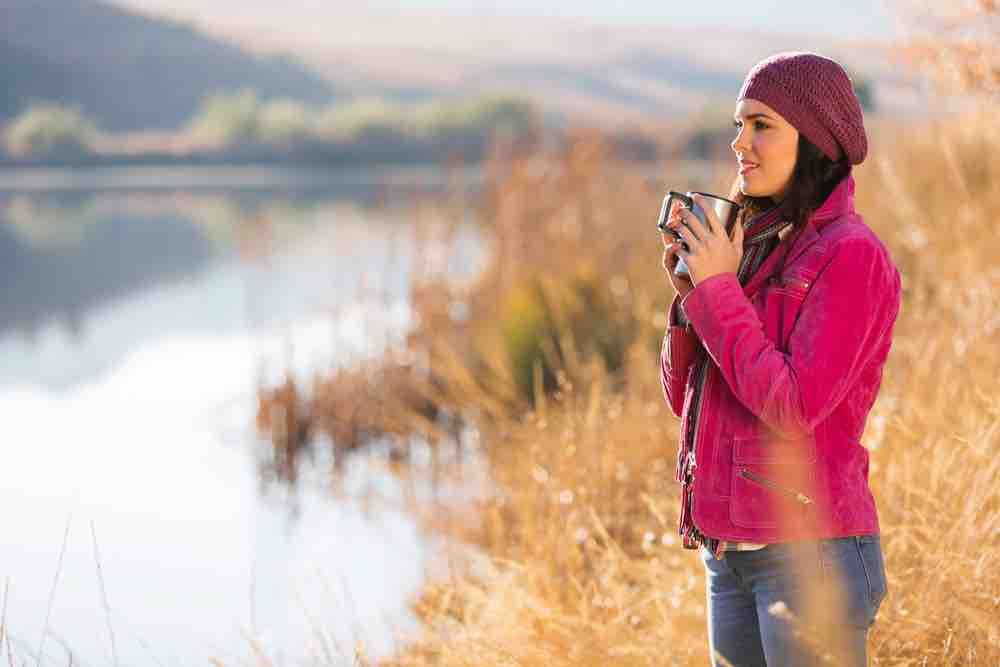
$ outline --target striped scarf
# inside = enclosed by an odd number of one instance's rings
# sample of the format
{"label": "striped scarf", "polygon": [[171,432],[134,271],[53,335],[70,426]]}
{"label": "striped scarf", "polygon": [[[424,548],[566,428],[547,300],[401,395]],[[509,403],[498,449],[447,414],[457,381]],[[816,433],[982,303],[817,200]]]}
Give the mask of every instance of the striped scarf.
{"label": "striped scarf", "polygon": [[[708,355],[702,347],[701,355],[695,363],[693,394],[689,410],[688,428],[685,437],[685,451],[682,458],[684,487],[682,498],[683,503],[680,530],[685,548],[694,549],[703,543],[716,554],[723,545],[719,540],[705,536],[693,524],[693,488],[690,483],[694,478],[693,464],[695,447],[694,441],[700,416],[701,397],[710,364]],[[737,273],[738,282],[745,286],[764,261],[782,240],[778,234],[793,223],[784,217],[781,206],[777,205],[753,217],[744,227],[744,247]]]}

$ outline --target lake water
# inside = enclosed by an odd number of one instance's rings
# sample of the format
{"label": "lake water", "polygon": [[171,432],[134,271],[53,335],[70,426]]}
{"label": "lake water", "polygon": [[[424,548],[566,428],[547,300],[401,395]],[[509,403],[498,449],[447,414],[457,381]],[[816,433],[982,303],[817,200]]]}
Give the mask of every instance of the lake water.
{"label": "lake water", "polygon": [[[472,275],[482,258],[482,243],[471,223],[474,209],[461,207],[454,244],[416,245],[414,194],[438,193],[452,178],[430,168],[387,171],[321,171],[213,169],[43,170],[0,173],[0,399],[4,453],[0,469],[0,590],[5,599],[4,624],[17,658],[34,662],[90,665],[245,664],[258,650],[278,664],[349,664],[359,642],[370,656],[384,655],[418,627],[405,603],[420,587],[437,549],[406,512],[384,503],[366,511],[365,492],[374,489],[382,498],[402,498],[399,482],[359,458],[349,464],[340,496],[331,495],[324,461],[314,464],[295,488],[270,483],[259,474],[267,448],[254,431],[255,387],[290,370],[301,377],[366,356],[399,339],[407,325],[407,289],[414,270],[428,268],[457,277]],[[479,174],[467,170],[457,178],[473,194]]]}

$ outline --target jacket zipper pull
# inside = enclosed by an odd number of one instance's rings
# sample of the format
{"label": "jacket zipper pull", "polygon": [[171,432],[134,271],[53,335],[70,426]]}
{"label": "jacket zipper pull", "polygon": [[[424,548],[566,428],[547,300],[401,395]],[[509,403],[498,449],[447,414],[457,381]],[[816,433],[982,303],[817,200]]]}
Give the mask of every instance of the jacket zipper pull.
{"label": "jacket zipper pull", "polygon": [[794,286],[804,291],[808,289],[811,283],[807,280],[799,278],[786,278],[784,282],[786,286]]}
{"label": "jacket zipper pull", "polygon": [[740,475],[750,480],[779,492],[783,493],[792,497],[802,504],[810,504],[814,501],[803,493],[785,488],[770,480],[764,478],[756,474],[745,468],[741,468]]}

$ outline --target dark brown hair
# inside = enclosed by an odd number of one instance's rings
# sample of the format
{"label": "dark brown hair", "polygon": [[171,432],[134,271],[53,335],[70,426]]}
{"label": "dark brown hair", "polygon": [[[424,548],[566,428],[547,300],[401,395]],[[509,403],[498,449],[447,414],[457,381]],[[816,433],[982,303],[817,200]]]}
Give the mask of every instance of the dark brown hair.
{"label": "dark brown hair", "polygon": [[[811,214],[821,206],[836,186],[850,172],[850,165],[845,155],[840,161],[831,160],[800,132],[798,139],[796,163],[791,177],[791,183],[782,204],[786,216],[792,220],[795,234],[805,224]],[[769,197],[753,197],[741,193],[739,187],[739,177],[733,183],[729,198],[743,205],[741,212],[740,224],[744,224],[754,216],[773,207],[775,202]]]}

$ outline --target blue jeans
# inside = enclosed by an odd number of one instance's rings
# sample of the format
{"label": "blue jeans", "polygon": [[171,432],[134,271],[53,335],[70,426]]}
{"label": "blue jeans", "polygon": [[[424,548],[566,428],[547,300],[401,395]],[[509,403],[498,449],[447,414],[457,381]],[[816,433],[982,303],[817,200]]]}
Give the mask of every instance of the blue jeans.
{"label": "blue jeans", "polygon": [[[864,667],[867,663],[866,648],[867,632],[887,591],[884,562],[878,534],[773,544],[756,551],[726,551],[722,559],[717,559],[703,546],[699,550],[706,567],[709,645],[715,667],[800,666],[818,664],[831,664]],[[826,663],[819,659],[826,652]]]}

